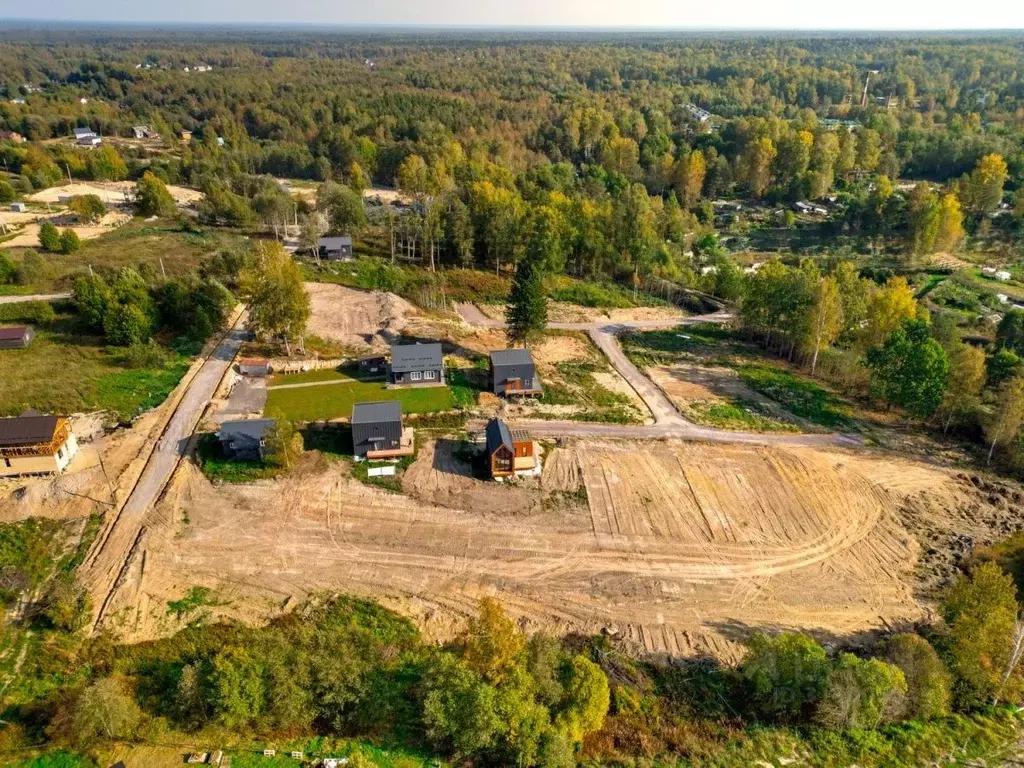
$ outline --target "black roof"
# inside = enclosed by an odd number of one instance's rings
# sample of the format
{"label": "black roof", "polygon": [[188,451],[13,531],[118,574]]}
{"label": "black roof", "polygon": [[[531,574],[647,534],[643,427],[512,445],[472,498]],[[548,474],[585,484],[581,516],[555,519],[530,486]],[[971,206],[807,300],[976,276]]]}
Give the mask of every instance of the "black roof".
{"label": "black roof", "polygon": [[32,445],[49,442],[54,436],[60,417],[52,415],[40,415],[35,412],[31,411],[14,418],[6,418],[0,419],[0,446],[9,446]]}
{"label": "black roof", "polygon": [[391,369],[395,372],[401,373],[442,367],[443,363],[442,346],[439,342],[426,344],[395,345],[391,346]]}
{"label": "black roof", "polygon": [[494,418],[487,423],[485,435],[486,434],[487,451],[489,455],[493,455],[500,446],[504,445],[510,450],[514,450],[514,445],[511,432],[507,424],[502,419]]}
{"label": "black roof", "polygon": [[401,404],[397,401],[379,401],[379,402],[354,403],[351,420],[351,424],[359,424],[401,421]]}
{"label": "black roof", "polygon": [[336,250],[341,248],[344,246],[352,246],[352,238],[349,236],[333,236],[331,237],[324,237],[320,239],[319,246],[328,250]]}
{"label": "black roof", "polygon": [[268,430],[275,425],[275,419],[260,419],[256,420],[244,420],[226,421],[221,424],[216,436],[220,439],[229,439],[239,437],[245,437],[257,440],[262,439]]}
{"label": "black roof", "polygon": [[490,358],[493,365],[532,365],[533,361],[532,356],[527,348],[514,348],[513,349],[495,350],[490,352]]}

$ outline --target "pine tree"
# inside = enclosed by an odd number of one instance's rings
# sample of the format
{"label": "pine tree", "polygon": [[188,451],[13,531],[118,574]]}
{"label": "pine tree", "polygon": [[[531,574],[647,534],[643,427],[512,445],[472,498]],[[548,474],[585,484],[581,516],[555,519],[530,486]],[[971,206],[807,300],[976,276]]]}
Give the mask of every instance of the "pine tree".
{"label": "pine tree", "polygon": [[542,272],[535,260],[528,256],[518,262],[506,312],[507,334],[510,342],[526,344],[541,334],[547,325],[547,299],[544,289]]}

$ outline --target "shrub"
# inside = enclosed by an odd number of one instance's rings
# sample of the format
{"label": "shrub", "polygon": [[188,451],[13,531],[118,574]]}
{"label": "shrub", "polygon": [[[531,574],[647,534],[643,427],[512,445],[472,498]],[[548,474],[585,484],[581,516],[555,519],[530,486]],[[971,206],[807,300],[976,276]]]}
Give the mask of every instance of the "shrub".
{"label": "shrub", "polygon": [[80,222],[85,223],[91,223],[99,220],[106,212],[106,207],[101,199],[97,195],[91,194],[86,195],[77,195],[72,198],[68,205],[69,210],[74,213]]}
{"label": "shrub", "polygon": [[829,672],[824,696],[818,707],[818,719],[828,728],[875,728],[883,722],[895,720],[903,710],[903,697],[908,688],[902,671],[896,666],[877,659],[863,660],[849,653],[839,655]]}
{"label": "shrub", "polygon": [[949,674],[935,649],[924,638],[914,634],[899,634],[890,639],[886,646],[885,655],[887,660],[901,669],[907,684],[903,716],[915,719],[929,719],[949,714],[951,695]]}
{"label": "shrub", "polygon": [[152,329],[150,320],[139,306],[134,304],[117,304],[112,306],[107,310],[103,320],[103,330],[108,342],[118,346],[127,346],[140,345],[149,341]]}
{"label": "shrub", "polygon": [[0,203],[9,203],[14,200],[16,196],[16,192],[13,186],[6,181],[0,179]]}
{"label": "shrub", "polygon": [[58,252],[61,247],[61,240],[60,235],[55,225],[48,221],[44,221],[40,226],[39,233],[39,242],[41,247],[48,252]]}
{"label": "shrub", "polygon": [[81,246],[81,242],[79,237],[73,229],[69,228],[63,230],[60,236],[60,251],[65,254],[70,254],[79,250]]}
{"label": "shrub", "polygon": [[750,643],[740,671],[751,687],[751,699],[756,713],[772,718],[796,720],[819,701],[824,692],[828,674],[828,665],[825,650],[807,635],[786,633],[771,637],[763,633],[756,633]]}

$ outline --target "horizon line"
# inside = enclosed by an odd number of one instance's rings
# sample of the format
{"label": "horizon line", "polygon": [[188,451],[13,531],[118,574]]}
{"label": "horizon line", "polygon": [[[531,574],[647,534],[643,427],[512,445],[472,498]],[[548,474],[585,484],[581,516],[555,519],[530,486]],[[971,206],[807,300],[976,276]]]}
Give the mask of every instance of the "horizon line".
{"label": "horizon line", "polygon": [[856,34],[949,34],[1024,33],[1024,27],[811,27],[734,27],[655,25],[569,25],[547,24],[457,24],[435,23],[286,21],[197,21],[149,20],[51,19],[20,17],[14,18],[0,18],[0,25],[38,25],[72,27],[87,29],[91,26],[149,28],[163,27],[220,29],[229,28],[244,30],[290,29],[412,31],[483,31],[510,32],[521,31],[544,32],[629,32],[750,33],[793,33],[822,32]]}

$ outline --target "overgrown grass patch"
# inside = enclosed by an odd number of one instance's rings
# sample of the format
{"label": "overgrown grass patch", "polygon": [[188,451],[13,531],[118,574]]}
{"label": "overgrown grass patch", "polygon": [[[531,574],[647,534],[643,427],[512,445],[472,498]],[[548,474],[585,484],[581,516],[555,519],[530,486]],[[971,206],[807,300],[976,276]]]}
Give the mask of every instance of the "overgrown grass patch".
{"label": "overgrown grass patch", "polygon": [[766,364],[745,363],[737,366],[737,371],[742,381],[752,389],[774,400],[796,416],[832,429],[847,429],[853,426],[849,407],[838,397],[815,382],[781,368]]}
{"label": "overgrown grass patch", "polygon": [[686,415],[698,424],[730,430],[762,432],[799,432],[798,426],[774,418],[771,414],[763,411],[757,404],[738,400],[729,401],[699,401],[690,403]]}
{"label": "overgrown grass patch", "polygon": [[219,442],[213,432],[200,435],[198,447],[199,465],[204,474],[212,481],[228,483],[246,483],[276,477],[284,472],[284,468],[274,462],[263,460],[238,460],[228,459],[223,456]]}
{"label": "overgrown grass patch", "polygon": [[266,410],[280,409],[287,419],[297,422],[304,422],[351,417],[353,405],[360,402],[397,401],[401,403],[403,414],[429,413],[448,410],[454,407],[454,398],[448,386],[387,389],[383,382],[354,381],[335,385],[302,387],[291,389],[277,389],[268,391]]}
{"label": "overgrown grass patch", "polygon": [[699,324],[675,329],[647,331],[624,334],[618,338],[623,349],[633,362],[638,365],[669,364],[689,355],[729,354],[742,344],[732,329],[715,324]]}

